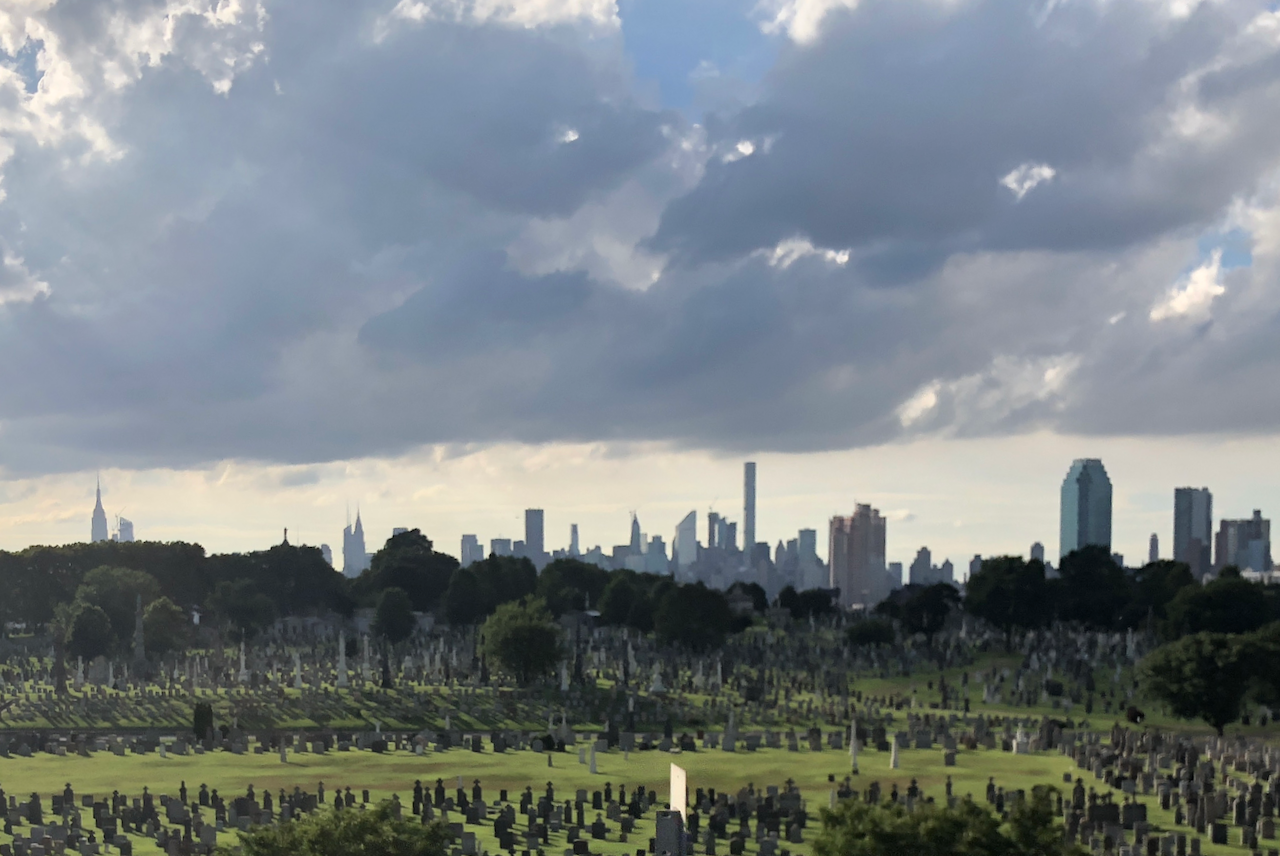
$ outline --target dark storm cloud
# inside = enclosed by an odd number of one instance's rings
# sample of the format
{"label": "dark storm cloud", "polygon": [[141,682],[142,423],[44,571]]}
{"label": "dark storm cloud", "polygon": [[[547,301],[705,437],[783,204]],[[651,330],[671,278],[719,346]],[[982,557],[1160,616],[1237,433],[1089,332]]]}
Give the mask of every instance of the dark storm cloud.
{"label": "dark storm cloud", "polygon": [[[0,205],[0,374],[1,466],[26,473],[95,466],[181,466],[229,457],[304,463],[400,452],[423,443],[649,439],[707,448],[813,450],[880,442],[923,430],[969,435],[1052,429],[1123,434],[1276,429],[1280,402],[1258,393],[1275,373],[1277,203],[1271,183],[1280,155],[1279,17],[1248,1],[1198,5],[1182,16],[1153,2],[1061,3],[1050,9],[994,0],[951,4],[871,1],[828,17],[817,42],[785,48],[757,103],[697,126],[642,99],[617,36],[568,24],[530,26],[389,17],[386,5],[279,2],[230,22],[181,14],[172,37],[139,54],[119,32],[149,33],[164,4],[57,4],[43,23],[61,35],[39,85],[78,80],[63,99],[28,100],[23,74],[0,84],[4,200]],[[1226,272],[1155,319],[1149,313],[1205,259],[1195,240],[1227,221],[1255,233],[1254,267]],[[649,251],[670,254],[664,273],[643,288],[612,281],[599,270],[642,270]],[[1043,166],[1055,171],[1019,198],[1001,179]]]}
{"label": "dark storm cloud", "polygon": [[[727,162],[713,158],[703,183],[668,208],[653,244],[691,262],[728,258],[801,234],[826,247],[877,247],[877,261],[894,245],[904,250],[897,262],[910,270],[959,249],[1121,249],[1162,233],[1213,218],[1236,193],[1250,190],[1260,171],[1277,164],[1280,102],[1271,56],[1241,69],[1209,75],[1200,93],[1191,77],[1231,47],[1248,15],[1266,8],[1257,4],[1200,4],[1184,19],[1172,19],[1159,3],[1060,3],[1044,14],[1023,1],[985,0],[957,5],[869,0],[852,12],[832,13],[827,31],[814,46],[793,49],[772,73],[761,102],[711,126],[713,141],[726,149],[741,140],[769,142],[768,152]],[[1242,124],[1218,144],[1176,137],[1172,116],[1182,99],[1197,107],[1226,110]],[[1047,164],[1059,173],[1019,202],[999,179],[1025,163]],[[1215,82],[1228,75],[1234,86]]]}

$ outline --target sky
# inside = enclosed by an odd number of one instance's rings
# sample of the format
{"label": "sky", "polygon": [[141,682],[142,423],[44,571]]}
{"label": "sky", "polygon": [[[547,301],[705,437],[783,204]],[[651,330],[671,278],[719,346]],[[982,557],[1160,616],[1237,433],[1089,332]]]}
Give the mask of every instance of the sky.
{"label": "sky", "polygon": [[108,513],[134,519],[139,538],[198,541],[212,550],[255,550],[280,539],[337,545],[349,509],[360,509],[373,550],[395,525],[417,527],[455,554],[461,534],[521,538],[524,507],[546,508],[549,546],[562,546],[574,521],[586,545],[624,543],[632,510],[648,533],[666,538],[689,509],[741,516],[741,461],[760,462],[760,537],[775,543],[869,501],[889,515],[889,559],[908,562],[921,544],[961,565],[975,553],[1023,552],[1037,539],[1056,555],[1058,487],[1073,457],[1102,457],[1116,486],[1115,549],[1139,557],[1152,531],[1169,543],[1174,486],[1210,486],[1219,517],[1275,509],[1280,413],[1280,10],[1266,0],[101,0],[13,0],[0,17],[0,548],[84,540],[99,472]]}

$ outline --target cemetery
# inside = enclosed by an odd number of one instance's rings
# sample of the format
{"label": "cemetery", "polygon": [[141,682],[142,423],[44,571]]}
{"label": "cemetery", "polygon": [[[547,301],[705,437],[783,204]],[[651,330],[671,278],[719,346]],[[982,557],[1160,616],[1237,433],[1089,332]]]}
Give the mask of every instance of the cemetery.
{"label": "cemetery", "polygon": [[[1015,654],[966,619],[926,644],[849,648],[833,624],[758,628],[705,655],[665,651],[648,637],[611,627],[580,634],[556,681],[523,689],[505,682],[478,657],[474,631],[442,633],[403,647],[394,662],[362,636],[350,661],[344,630],[269,634],[252,644],[184,654],[150,670],[132,660],[73,664],[59,694],[49,651],[9,657],[1,667],[4,730],[0,735],[0,796],[6,807],[2,856],[43,856],[50,853],[205,853],[236,844],[236,831],[324,811],[362,811],[387,801],[398,815],[443,823],[452,833],[454,855],[687,853],[808,856],[822,810],[848,800],[916,806],[970,799],[1006,814],[1040,784],[1056,786],[1053,805],[1064,835],[1087,851],[1125,856],[1279,852],[1275,829],[1280,761],[1265,714],[1219,738],[1205,726],[1171,718],[1141,697],[1136,668],[1153,641],[1135,633],[1031,632],[1019,637]],[[687,775],[686,807],[678,823],[670,814],[672,764]],[[684,851],[666,845],[679,824]]]}

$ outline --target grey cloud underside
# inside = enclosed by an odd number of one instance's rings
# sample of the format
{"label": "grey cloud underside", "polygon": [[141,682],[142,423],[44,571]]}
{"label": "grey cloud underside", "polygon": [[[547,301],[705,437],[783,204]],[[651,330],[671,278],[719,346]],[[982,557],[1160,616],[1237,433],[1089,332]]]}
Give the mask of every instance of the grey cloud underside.
{"label": "grey cloud underside", "polygon": [[[94,114],[123,152],[117,160],[87,157],[83,140],[42,145],[18,133],[4,175],[0,238],[52,295],[0,307],[0,465],[15,473],[104,465],[181,466],[231,457],[300,463],[400,452],[426,442],[655,440],[727,450],[833,448],[887,441],[917,431],[999,435],[1041,427],[1088,432],[1275,431],[1280,410],[1271,388],[1278,330],[1274,262],[1230,272],[1206,317],[1151,324],[1148,310],[1198,259],[1194,241],[1237,201],[1262,190],[1280,158],[1280,50],[1237,46],[1260,4],[1209,3],[1176,20],[1148,2],[1059,3],[1050,14],[1012,1],[941,4],[869,0],[850,13],[831,14],[817,43],[786,48],[754,106],[706,119],[707,169],[685,193],[675,152],[698,135],[685,119],[639,98],[620,39],[558,29],[406,22],[376,42],[378,9],[347,3],[270,4],[262,57],[245,65],[225,97],[177,51],[128,86],[95,97]],[[593,279],[572,261],[553,274],[521,273],[504,251],[532,223],[566,218],[631,183],[669,200],[647,246],[670,256],[665,273],[645,291]],[[53,19],[69,44],[89,52],[106,27],[102,5],[58,4]],[[853,253],[844,267],[816,254],[771,266],[767,251],[792,237]],[[1017,202],[999,178],[1024,163],[1049,163],[1058,173]],[[1182,101],[1219,120],[1223,131],[1179,137],[1170,117]],[[935,404],[904,429],[898,408],[921,388],[935,389]],[[720,156],[746,138],[757,153],[727,164]],[[200,34],[178,39],[198,54]]]}

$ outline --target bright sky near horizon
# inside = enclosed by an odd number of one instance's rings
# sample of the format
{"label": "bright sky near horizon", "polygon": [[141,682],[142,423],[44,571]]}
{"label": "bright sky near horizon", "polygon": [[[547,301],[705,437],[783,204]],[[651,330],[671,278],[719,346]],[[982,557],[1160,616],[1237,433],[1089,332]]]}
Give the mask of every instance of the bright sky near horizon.
{"label": "bright sky near horizon", "polygon": [[372,550],[397,526],[418,526],[454,554],[461,534],[521,538],[524,507],[546,509],[548,547],[563,546],[575,521],[586,545],[623,543],[633,509],[647,533],[666,537],[690,508],[741,520],[741,461],[759,461],[759,536],[773,543],[814,527],[824,555],[828,517],[868,501],[889,515],[889,560],[908,562],[921,544],[963,569],[973,553],[1024,552],[1034,539],[1056,556],[1058,487],[1073,457],[1102,457],[1115,486],[1115,549],[1138,558],[1155,531],[1169,550],[1174,486],[1209,486],[1217,517],[1277,512],[1280,340],[1280,12],[1265,0],[106,0],[22,0],[0,16],[0,547],[87,539],[95,472],[102,472],[107,511],[136,521],[138,537],[198,541],[212,550],[257,549],[281,537],[339,547],[347,508],[361,507]]}

